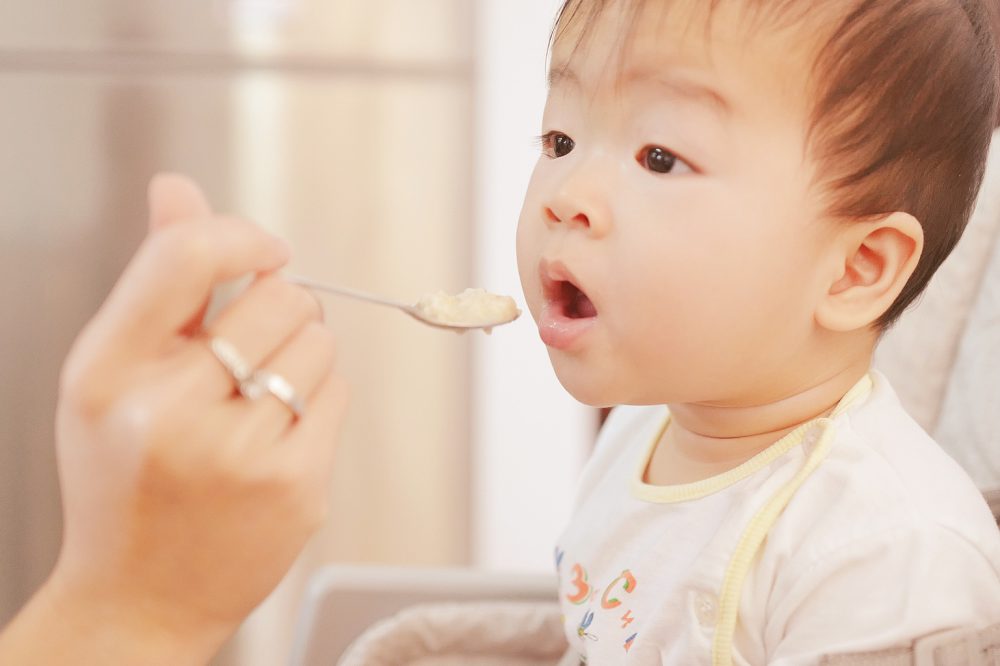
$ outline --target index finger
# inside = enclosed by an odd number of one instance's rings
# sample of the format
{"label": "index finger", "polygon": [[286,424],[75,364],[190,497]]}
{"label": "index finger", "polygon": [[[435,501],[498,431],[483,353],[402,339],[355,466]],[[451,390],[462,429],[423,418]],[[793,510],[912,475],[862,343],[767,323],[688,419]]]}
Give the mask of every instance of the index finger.
{"label": "index finger", "polygon": [[102,332],[105,344],[116,350],[140,354],[161,350],[174,339],[203,307],[216,285],[248,274],[274,271],[288,262],[290,251],[286,243],[245,220],[215,217],[208,220],[190,220],[177,222],[148,236],[114,288],[95,319],[94,327]]}

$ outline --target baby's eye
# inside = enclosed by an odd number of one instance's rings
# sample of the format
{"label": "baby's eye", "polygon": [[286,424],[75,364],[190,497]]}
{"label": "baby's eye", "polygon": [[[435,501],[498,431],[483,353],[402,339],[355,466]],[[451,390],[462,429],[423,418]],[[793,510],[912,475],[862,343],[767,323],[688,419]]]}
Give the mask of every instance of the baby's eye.
{"label": "baby's eye", "polygon": [[569,136],[560,132],[555,131],[544,134],[541,138],[541,145],[544,153],[550,157],[555,158],[563,157],[571,152],[575,146],[575,142]]}
{"label": "baby's eye", "polygon": [[654,172],[666,174],[673,173],[684,173],[693,171],[687,164],[672,152],[664,148],[656,146],[649,146],[642,149],[637,157],[639,162],[645,167]]}

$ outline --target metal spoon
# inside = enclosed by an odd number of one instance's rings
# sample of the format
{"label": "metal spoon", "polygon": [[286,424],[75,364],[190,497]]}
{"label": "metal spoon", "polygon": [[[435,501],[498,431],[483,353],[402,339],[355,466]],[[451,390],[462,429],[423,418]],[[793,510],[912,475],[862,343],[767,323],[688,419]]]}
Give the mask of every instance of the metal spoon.
{"label": "metal spoon", "polygon": [[284,275],[285,279],[292,283],[309,289],[338,295],[398,309],[423,323],[433,327],[460,332],[477,329],[484,329],[488,334],[495,327],[510,323],[517,319],[521,314],[519,310],[514,317],[500,321],[470,324],[458,324],[436,320],[424,314],[416,306],[375,295],[339,286],[322,283],[305,277],[292,275]]}

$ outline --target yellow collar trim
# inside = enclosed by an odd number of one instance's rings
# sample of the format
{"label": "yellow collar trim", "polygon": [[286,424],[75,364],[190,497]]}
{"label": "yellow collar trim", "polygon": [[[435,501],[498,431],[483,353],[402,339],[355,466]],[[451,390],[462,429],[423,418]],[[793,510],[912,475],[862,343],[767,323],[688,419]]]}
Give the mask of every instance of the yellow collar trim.
{"label": "yellow collar trim", "polygon": [[[669,425],[670,419],[669,413],[647,447],[631,480],[631,491],[634,498],[655,503],[677,503],[701,498],[725,489],[758,471],[802,442],[806,434],[822,417],[811,420],[799,426],[766,449],[740,465],[723,473],[693,483],[662,486],[646,483],[643,478],[656,446]],[[824,418],[831,419],[841,414],[851,407],[861,403],[870,395],[873,385],[872,373],[867,373],[842,398],[830,416]]]}

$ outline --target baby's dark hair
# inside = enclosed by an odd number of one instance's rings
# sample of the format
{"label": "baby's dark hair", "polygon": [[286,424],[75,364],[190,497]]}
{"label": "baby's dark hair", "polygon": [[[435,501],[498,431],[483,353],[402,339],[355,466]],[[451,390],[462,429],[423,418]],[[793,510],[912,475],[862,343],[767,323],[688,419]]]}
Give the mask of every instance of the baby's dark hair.
{"label": "baby's dark hair", "polygon": [[[924,248],[918,266],[894,304],[875,323],[879,330],[888,329],[919,295],[958,242],[970,218],[981,183],[993,129],[999,125],[998,98],[997,29],[1000,24],[1000,0],[701,0],[714,10],[720,2],[741,1],[749,19],[794,24],[827,13],[832,19],[823,34],[812,69],[811,113],[808,142],[831,218],[847,221],[872,220],[895,211],[907,212],[920,221],[924,232]],[[634,29],[649,7],[666,9],[671,0],[565,0],[552,31],[552,44],[565,39],[571,28],[579,48],[605,9],[614,4],[623,8]],[[622,40],[623,49],[628,42],[627,33]]]}

